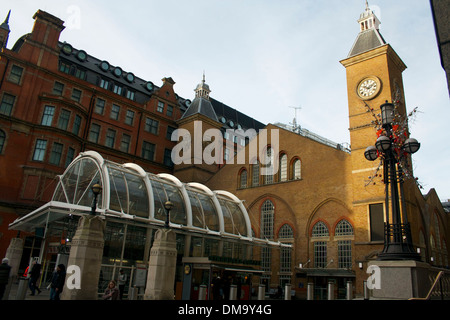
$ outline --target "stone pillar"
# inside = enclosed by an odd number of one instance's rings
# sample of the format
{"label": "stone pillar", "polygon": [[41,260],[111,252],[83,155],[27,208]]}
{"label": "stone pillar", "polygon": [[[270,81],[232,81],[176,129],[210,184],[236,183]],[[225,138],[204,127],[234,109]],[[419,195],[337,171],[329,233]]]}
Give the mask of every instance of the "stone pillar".
{"label": "stone pillar", "polygon": [[170,229],[163,228],[156,231],[153,245],[151,250],[149,262],[149,269],[147,279],[147,284],[144,296],[144,300],[174,300],[174,288],[176,268],[176,260],[177,256],[176,243],[176,234]]}
{"label": "stone pillar", "polygon": [[85,215],[80,218],[76,232],[71,244],[70,254],[68,260],[66,282],[61,297],[62,300],[98,300],[98,285],[101,267],[103,253],[105,222],[100,216]]}
{"label": "stone pillar", "polygon": [[3,300],[8,300],[8,299],[12,284],[16,282],[18,277],[18,271],[23,251],[23,239],[19,238],[12,238],[6,252],[5,257],[9,258],[9,263],[7,263],[11,266],[10,275],[10,279],[6,288]]}

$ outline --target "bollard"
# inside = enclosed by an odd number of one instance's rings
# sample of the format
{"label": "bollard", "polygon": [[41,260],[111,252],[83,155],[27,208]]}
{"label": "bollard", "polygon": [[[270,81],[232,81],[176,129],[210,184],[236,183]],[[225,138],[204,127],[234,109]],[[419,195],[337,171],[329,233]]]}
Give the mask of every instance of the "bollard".
{"label": "bollard", "polygon": [[329,281],[328,284],[328,300],[334,300],[335,296],[334,298],[334,283],[331,281]]}
{"label": "bollard", "polygon": [[206,298],[206,287],[207,289],[206,285],[200,285],[198,300],[205,300]]}
{"label": "bollard", "polygon": [[314,284],[312,283],[308,283],[307,288],[307,300],[314,300]]}
{"label": "bollard", "polygon": [[347,281],[347,292],[346,296],[347,300],[352,300],[353,298],[353,290],[352,281]]}
{"label": "bollard", "polygon": [[138,295],[138,291],[139,289],[135,286],[134,286],[130,288],[128,294],[128,300],[137,300]]}
{"label": "bollard", "polygon": [[367,280],[364,280],[363,283],[364,296],[364,300],[369,300],[369,289],[367,285]]}
{"label": "bollard", "polygon": [[260,283],[258,290],[258,300],[265,300],[265,285],[261,284]]}
{"label": "bollard", "polygon": [[230,288],[230,293],[229,300],[237,300],[237,285],[231,285]]}
{"label": "bollard", "polygon": [[291,284],[286,284],[285,287],[285,300],[291,300]]}
{"label": "bollard", "polygon": [[26,294],[28,287],[29,278],[22,277],[20,278],[19,279],[19,284],[18,289],[16,295],[16,300],[25,300]]}

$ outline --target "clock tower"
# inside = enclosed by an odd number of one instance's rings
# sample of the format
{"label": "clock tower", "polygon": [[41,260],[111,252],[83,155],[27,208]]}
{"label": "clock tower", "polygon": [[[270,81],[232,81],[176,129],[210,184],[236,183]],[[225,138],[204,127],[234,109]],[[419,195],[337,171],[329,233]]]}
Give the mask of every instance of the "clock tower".
{"label": "clock tower", "polygon": [[[361,218],[370,214],[371,204],[383,204],[385,199],[384,187],[381,176],[372,180],[379,166],[378,162],[367,161],[364,156],[364,152],[367,147],[375,144],[377,135],[374,123],[377,119],[377,115],[381,113],[380,106],[387,101],[396,103],[398,112],[402,115],[406,114],[405,101],[403,95],[402,73],[407,67],[394,50],[385,40],[381,34],[379,28],[381,23],[366,1],[366,8],[357,21],[360,29],[356,39],[346,59],[339,61],[346,69],[349,115],[349,126],[352,156],[353,204],[355,212],[361,213]],[[382,175],[383,170],[379,170],[377,174]],[[367,221],[371,221],[369,216]]]}

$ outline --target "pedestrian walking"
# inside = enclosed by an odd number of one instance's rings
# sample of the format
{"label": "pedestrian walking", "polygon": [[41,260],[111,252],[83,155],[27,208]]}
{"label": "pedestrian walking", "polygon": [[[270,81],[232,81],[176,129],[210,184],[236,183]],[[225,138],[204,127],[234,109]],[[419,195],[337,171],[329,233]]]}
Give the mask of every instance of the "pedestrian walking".
{"label": "pedestrian walking", "polygon": [[35,259],[32,263],[32,266],[30,274],[29,287],[31,291],[31,294],[29,295],[33,296],[35,295],[35,291],[38,291],[38,295],[39,293],[40,295],[41,291],[38,285],[37,286],[41,273],[41,266]]}
{"label": "pedestrian walking", "polygon": [[60,300],[60,294],[62,293],[64,286],[66,275],[66,269],[64,265],[63,264],[59,264],[53,274],[52,277],[51,283],[50,300]]}
{"label": "pedestrian walking", "polygon": [[4,258],[2,259],[2,263],[0,266],[0,300],[2,300],[6,289],[6,287],[9,281],[10,277],[11,266],[9,266],[9,260],[8,258]]}

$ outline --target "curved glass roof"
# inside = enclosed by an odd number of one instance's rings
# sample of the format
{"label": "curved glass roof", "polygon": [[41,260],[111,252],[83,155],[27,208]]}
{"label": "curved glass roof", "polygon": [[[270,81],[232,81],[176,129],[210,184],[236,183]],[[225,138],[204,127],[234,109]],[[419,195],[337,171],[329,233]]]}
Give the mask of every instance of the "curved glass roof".
{"label": "curved glass roof", "polygon": [[168,174],[154,174],[146,172],[139,166],[132,163],[120,164],[106,160],[97,152],[87,151],[79,155],[69,166],[60,178],[53,197],[53,201],[76,206],[91,207],[93,200],[93,194],[90,188],[96,183],[100,183],[104,189],[98,199],[98,212],[105,215],[111,215],[148,222],[159,225],[164,224],[166,217],[166,211],[163,204],[169,199],[174,205],[170,212],[170,226],[176,228],[195,230],[199,232],[251,238],[251,226],[248,214],[241,201],[231,193],[224,191],[213,191],[204,185],[197,183],[182,183],[175,176]]}
{"label": "curved glass roof", "polygon": [[97,214],[106,217],[114,217],[150,225],[161,227],[165,224],[166,216],[165,202],[170,199],[173,204],[170,214],[170,228],[225,238],[250,241],[254,244],[276,246],[290,246],[290,245],[253,237],[249,215],[241,200],[229,192],[220,190],[213,191],[203,184],[193,182],[189,183],[183,183],[171,174],[156,174],[145,172],[143,168],[133,163],[120,164],[104,159],[98,152],[88,151],[79,154],[68,167],[62,175],[58,176],[59,180],[51,201],[30,213],[17,219],[9,225],[9,229],[30,231],[71,214],[78,215],[90,214],[94,198],[91,188],[94,184],[98,183],[102,185],[102,190],[97,199]]}

